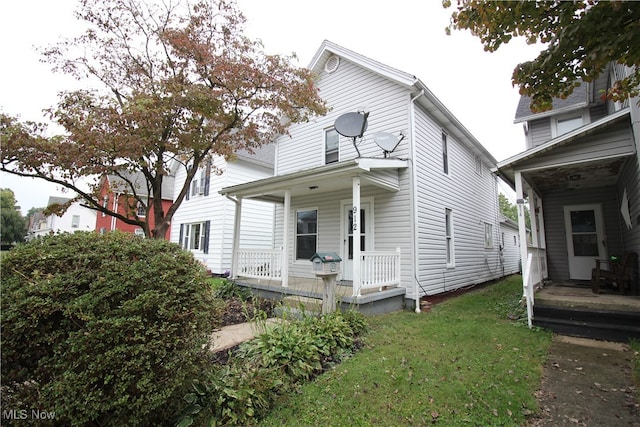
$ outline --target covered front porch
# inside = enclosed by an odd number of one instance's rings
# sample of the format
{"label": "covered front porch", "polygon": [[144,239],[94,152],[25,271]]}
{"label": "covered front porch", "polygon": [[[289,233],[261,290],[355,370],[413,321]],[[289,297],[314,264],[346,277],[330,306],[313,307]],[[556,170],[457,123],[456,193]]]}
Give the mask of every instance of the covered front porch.
{"label": "covered front porch", "polygon": [[[598,259],[604,264],[613,258],[620,259],[629,254],[635,256],[640,250],[640,225],[638,221],[640,210],[635,202],[640,194],[640,177],[636,143],[632,130],[630,112],[627,108],[533,148],[498,164],[498,172],[516,191],[521,243],[521,258],[523,262],[523,293],[527,303],[530,326],[541,324],[537,320],[548,317],[549,288],[557,298],[564,292],[568,299],[581,297],[581,311],[591,311],[593,316],[601,310],[596,304],[613,298],[606,292],[600,296],[592,291],[592,279]],[[629,292],[616,294],[615,299],[633,301],[639,293],[637,260],[631,271]],[[600,315],[613,321],[615,315],[604,310]],[[639,312],[640,306],[631,304],[629,311]]]}
{"label": "covered front porch", "polygon": [[[385,213],[377,208],[378,201],[391,199],[401,188],[400,172],[408,167],[407,161],[388,158],[360,158],[332,164],[221,189],[221,193],[234,201],[236,206],[231,277],[240,285],[250,287],[252,291],[277,299],[298,295],[305,298],[317,298],[322,296],[322,281],[312,270],[311,256],[318,252],[335,252],[342,260],[339,264],[337,293],[336,298],[343,305],[356,305],[360,308],[371,306],[362,311],[388,311],[389,307],[401,308],[407,291],[402,278],[403,259],[408,256],[402,247],[388,244],[393,239],[384,239],[385,234],[392,236],[392,231],[380,229],[377,225],[378,218],[384,218]],[[249,247],[241,244],[241,223],[242,201],[249,199],[273,203],[275,208],[274,243],[270,248]],[[387,304],[379,301],[392,300]]]}

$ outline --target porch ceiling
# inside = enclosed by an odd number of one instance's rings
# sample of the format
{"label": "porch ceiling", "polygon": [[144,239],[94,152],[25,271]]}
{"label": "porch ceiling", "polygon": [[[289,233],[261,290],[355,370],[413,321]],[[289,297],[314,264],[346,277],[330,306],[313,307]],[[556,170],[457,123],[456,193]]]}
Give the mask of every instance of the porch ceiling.
{"label": "porch ceiling", "polygon": [[584,189],[615,185],[619,178],[620,173],[628,157],[606,159],[577,164],[563,165],[534,170],[522,171],[523,175],[527,182],[533,186],[539,191],[544,192],[550,190],[567,190]]}
{"label": "porch ceiling", "polygon": [[352,178],[358,176],[361,180],[361,185],[365,187],[369,185],[389,191],[399,191],[399,183],[398,170],[408,168],[408,160],[388,158],[359,158],[352,160],[326,165],[288,174],[276,176],[221,189],[220,194],[240,197],[279,202],[283,202],[286,191],[289,191],[292,197],[304,195],[332,192],[352,188]]}

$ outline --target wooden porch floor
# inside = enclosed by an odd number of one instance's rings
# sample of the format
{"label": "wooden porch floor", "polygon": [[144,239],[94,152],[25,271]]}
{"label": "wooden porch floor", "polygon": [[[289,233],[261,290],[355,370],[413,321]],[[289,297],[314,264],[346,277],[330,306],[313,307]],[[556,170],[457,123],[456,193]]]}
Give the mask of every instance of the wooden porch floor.
{"label": "wooden porch floor", "polygon": [[535,310],[535,305],[543,305],[572,308],[579,307],[601,310],[640,312],[640,296],[625,295],[616,291],[605,289],[601,289],[601,293],[594,294],[589,283],[556,283],[546,286],[542,289],[537,291],[535,295],[534,312]]}
{"label": "wooden porch floor", "polygon": [[[360,297],[354,297],[352,283],[348,281],[338,281],[335,293],[335,298],[342,308],[354,307],[365,314],[379,314],[403,309],[405,304],[404,298],[407,290],[403,287],[389,287],[382,290],[374,289],[362,289]],[[318,299],[323,299],[324,283],[321,278],[306,278],[289,276],[288,287],[282,287],[280,280],[262,280],[241,277],[234,279],[236,284],[249,288],[254,293],[267,298],[278,300],[291,296],[297,296]]]}

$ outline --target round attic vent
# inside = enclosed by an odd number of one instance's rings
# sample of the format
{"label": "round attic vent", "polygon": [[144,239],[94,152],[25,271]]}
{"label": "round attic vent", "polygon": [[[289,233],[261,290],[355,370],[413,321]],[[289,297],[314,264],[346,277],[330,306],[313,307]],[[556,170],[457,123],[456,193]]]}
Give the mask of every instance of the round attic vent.
{"label": "round attic vent", "polygon": [[338,56],[332,55],[334,56],[329,57],[326,62],[324,67],[326,72],[328,73],[332,73],[337,70],[337,69],[339,65],[340,59]]}

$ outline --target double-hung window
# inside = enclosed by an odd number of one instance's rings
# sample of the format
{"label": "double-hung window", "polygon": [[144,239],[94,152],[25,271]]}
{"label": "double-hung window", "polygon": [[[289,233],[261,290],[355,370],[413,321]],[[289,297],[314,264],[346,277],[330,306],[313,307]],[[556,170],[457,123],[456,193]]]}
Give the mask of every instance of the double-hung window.
{"label": "double-hung window", "polygon": [[138,200],[136,213],[138,217],[145,217],[146,215],[146,206],[141,202],[139,201]]}
{"label": "double-hung window", "polygon": [[202,251],[206,253],[208,244],[208,227],[209,221],[201,223],[182,224],[180,229],[181,239],[181,244],[184,249]]}
{"label": "double-hung window", "polygon": [[316,253],[317,243],[317,209],[308,209],[306,210],[298,210],[296,213],[296,259],[303,259],[308,260]]}
{"label": "double-hung window", "polygon": [[80,216],[78,215],[73,215],[72,218],[72,222],[71,227],[74,228],[79,228],[80,222]]}
{"label": "double-hung window", "polygon": [[489,223],[485,223],[484,231],[485,235],[485,248],[489,249],[494,247],[493,246],[493,225]]}
{"label": "double-hung window", "polygon": [[453,225],[452,213],[452,209],[445,209],[445,230],[446,252],[446,263],[448,267],[452,267],[455,265],[454,250]]}
{"label": "double-hung window", "polygon": [[442,148],[443,168],[443,172],[448,175],[449,173],[449,153],[448,146],[447,135],[443,130],[441,134],[442,140]]}
{"label": "double-hung window", "polygon": [[325,130],[325,164],[335,163],[339,161],[339,135],[335,129],[331,128],[332,129]]}

